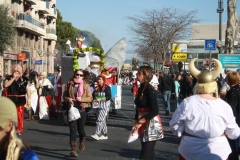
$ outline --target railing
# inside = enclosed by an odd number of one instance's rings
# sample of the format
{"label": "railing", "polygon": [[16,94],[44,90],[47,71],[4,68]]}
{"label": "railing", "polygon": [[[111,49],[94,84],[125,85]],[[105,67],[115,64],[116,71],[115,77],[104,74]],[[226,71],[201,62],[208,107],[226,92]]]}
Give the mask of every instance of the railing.
{"label": "railing", "polygon": [[50,8],[50,3],[48,2],[46,2],[46,8],[50,9],[48,8]]}
{"label": "railing", "polygon": [[51,33],[56,35],[56,30],[55,29],[47,28],[46,31],[46,33]]}
{"label": "railing", "polygon": [[29,16],[23,13],[17,13],[16,15],[16,19],[19,20],[24,20],[30,23],[43,29],[44,29],[44,26],[42,26],[41,22],[40,22],[37,20],[36,20]]}

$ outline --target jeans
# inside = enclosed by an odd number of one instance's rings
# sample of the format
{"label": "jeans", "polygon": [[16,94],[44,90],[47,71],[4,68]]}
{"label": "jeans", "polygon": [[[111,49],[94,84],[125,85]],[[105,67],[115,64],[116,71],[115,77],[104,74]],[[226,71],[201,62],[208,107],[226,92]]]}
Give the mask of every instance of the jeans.
{"label": "jeans", "polygon": [[69,121],[70,137],[70,141],[76,141],[76,137],[77,137],[76,133],[78,130],[79,138],[80,140],[84,138],[86,135],[85,131],[84,129],[87,116],[87,114],[84,110],[84,112],[80,112],[81,118],[78,119],[74,121],[70,122]]}
{"label": "jeans", "polygon": [[179,107],[179,105],[181,102],[180,95],[178,95],[178,97],[176,99],[176,107]]}
{"label": "jeans", "polygon": [[170,105],[171,91],[164,91],[162,92],[163,96],[163,100],[166,112],[170,112]]}

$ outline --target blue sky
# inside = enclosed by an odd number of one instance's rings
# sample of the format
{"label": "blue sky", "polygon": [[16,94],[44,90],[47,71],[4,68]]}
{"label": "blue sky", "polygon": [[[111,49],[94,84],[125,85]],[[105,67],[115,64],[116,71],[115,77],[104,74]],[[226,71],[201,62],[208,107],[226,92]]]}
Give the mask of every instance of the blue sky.
{"label": "blue sky", "polygon": [[[198,10],[197,18],[202,19],[201,23],[219,23],[219,14],[215,11],[218,7],[218,0],[57,0],[57,7],[60,11],[64,21],[71,22],[73,26],[79,29],[83,30],[87,30],[93,33],[96,37],[100,39],[103,48],[106,53],[118,40],[124,37],[129,41],[131,40],[131,33],[128,29],[128,26],[132,23],[125,17],[138,15],[142,15],[142,11],[151,10],[159,10],[166,7],[170,8],[178,9],[182,11],[187,12],[193,10]],[[227,0],[223,0],[224,11],[222,15],[222,23],[227,23]],[[127,47],[127,52],[126,59],[130,59],[134,54],[130,54],[129,52],[132,46],[128,42]],[[238,18],[240,13],[240,1],[239,0],[237,6]]]}

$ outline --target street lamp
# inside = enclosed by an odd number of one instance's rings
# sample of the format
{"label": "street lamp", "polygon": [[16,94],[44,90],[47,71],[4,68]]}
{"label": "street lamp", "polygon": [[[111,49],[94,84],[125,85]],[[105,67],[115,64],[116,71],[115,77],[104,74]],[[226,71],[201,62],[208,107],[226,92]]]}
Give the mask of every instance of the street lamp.
{"label": "street lamp", "polygon": [[[222,51],[226,48],[224,46],[223,48],[221,41],[217,41],[216,44],[216,46],[219,51],[220,54],[221,52]],[[237,45],[233,45],[233,48],[234,50],[238,50],[240,47],[240,41],[238,41]]]}
{"label": "street lamp", "polygon": [[47,72],[48,74],[48,70],[49,62],[48,64],[49,56],[57,57],[55,56],[59,53],[58,49],[54,49],[54,51],[52,52],[47,52],[49,51],[45,52],[40,49],[37,51],[40,57],[45,57],[43,56],[47,57],[46,64],[47,62]]}
{"label": "street lamp", "polygon": [[[217,13],[219,13],[219,41],[222,41],[222,14],[224,10],[223,5],[223,0],[218,0],[218,6]],[[219,53],[221,53],[221,50],[219,50]]]}

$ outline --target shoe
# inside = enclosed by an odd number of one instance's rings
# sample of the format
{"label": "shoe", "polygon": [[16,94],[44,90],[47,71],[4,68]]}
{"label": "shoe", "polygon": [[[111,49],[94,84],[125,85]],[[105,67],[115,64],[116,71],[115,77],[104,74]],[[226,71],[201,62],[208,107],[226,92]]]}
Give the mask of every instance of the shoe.
{"label": "shoe", "polygon": [[96,134],[90,136],[92,137],[92,138],[96,140],[99,140],[101,138]]}
{"label": "shoe", "polygon": [[108,136],[101,135],[99,138],[99,140],[107,140],[108,138]]}

